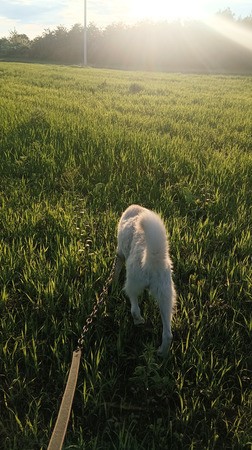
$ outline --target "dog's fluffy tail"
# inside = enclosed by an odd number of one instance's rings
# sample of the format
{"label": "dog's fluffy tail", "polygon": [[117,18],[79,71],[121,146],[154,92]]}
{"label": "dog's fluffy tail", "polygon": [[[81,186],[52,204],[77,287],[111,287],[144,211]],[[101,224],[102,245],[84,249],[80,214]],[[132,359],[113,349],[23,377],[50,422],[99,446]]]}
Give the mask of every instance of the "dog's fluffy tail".
{"label": "dog's fluffy tail", "polygon": [[164,224],[158,215],[154,213],[150,212],[140,214],[139,220],[139,224],[144,232],[146,244],[146,256],[147,260],[155,258],[159,258],[163,259],[163,257],[167,257],[168,253],[168,245],[166,236],[166,232]]}

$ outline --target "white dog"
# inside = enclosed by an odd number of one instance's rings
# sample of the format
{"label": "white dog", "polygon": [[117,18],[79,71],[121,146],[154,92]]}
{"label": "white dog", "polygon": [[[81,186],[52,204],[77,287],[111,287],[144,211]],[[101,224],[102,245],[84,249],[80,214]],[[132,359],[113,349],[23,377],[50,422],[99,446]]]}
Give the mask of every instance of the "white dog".
{"label": "white dog", "polygon": [[176,301],[176,293],[172,278],[172,263],[169,254],[169,248],[164,224],[159,216],[155,213],[147,209],[137,205],[131,205],[124,211],[119,222],[118,229],[118,237],[117,258],[115,268],[114,282],[117,282],[124,262],[126,262],[126,281],[124,289],[130,300],[131,304],[131,312],[135,326],[144,323],[138,303],[138,297],[146,287],[156,299],[159,305],[163,326],[162,339],[162,343],[158,350],[158,354],[162,356],[167,356],[172,338],[171,325],[172,314]]}

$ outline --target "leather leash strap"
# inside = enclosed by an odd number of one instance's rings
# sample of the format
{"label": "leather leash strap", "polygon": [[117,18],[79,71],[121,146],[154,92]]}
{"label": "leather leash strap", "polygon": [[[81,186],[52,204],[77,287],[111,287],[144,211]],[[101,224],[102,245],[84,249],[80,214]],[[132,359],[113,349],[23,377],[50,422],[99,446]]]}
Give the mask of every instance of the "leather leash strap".
{"label": "leather leash strap", "polygon": [[81,354],[81,349],[79,348],[73,352],[73,353],[71,366],[65,390],[61,403],[56,423],[50,440],[49,445],[47,450],[61,450],[64,440],[70,416],[71,409],[77,381],[79,369]]}

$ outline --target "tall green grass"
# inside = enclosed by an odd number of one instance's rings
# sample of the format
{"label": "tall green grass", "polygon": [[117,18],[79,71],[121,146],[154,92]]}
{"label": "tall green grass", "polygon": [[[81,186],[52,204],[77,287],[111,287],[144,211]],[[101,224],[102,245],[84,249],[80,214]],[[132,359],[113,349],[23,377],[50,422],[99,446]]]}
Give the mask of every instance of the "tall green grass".
{"label": "tall green grass", "polygon": [[0,274],[1,312],[0,343],[0,447],[6,450],[33,450],[46,449],[57,414],[73,351],[85,320],[108,275],[116,250],[116,227],[121,211],[135,201],[161,213],[169,231],[179,307],[173,322],[174,340],[168,361],[157,359],[156,350],[161,338],[161,323],[157,307],[149,297],[142,297],[142,308],[148,322],[140,329],[133,327],[128,300],[120,289],[113,290],[86,338],[77,390],[64,449],[249,449],[252,441],[251,394],[251,276],[251,214],[252,160],[251,94],[252,78],[246,77],[159,74],[0,63],[0,177]]}

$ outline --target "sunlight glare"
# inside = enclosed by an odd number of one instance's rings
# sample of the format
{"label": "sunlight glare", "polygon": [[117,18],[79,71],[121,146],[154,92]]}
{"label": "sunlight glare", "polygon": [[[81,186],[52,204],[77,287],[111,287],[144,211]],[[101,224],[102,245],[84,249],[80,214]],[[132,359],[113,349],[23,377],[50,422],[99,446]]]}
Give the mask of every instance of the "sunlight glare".
{"label": "sunlight glare", "polygon": [[198,0],[178,0],[174,1],[164,0],[130,0],[130,5],[131,15],[134,19],[139,20],[146,20],[146,19],[155,21],[162,20],[191,19],[195,19],[202,18],[203,14],[202,5],[205,2]]}
{"label": "sunlight glare", "polygon": [[227,38],[247,49],[252,51],[252,33],[250,29],[247,29],[239,25],[240,24],[230,22],[220,17],[215,17],[206,22],[209,26],[219,33],[223,35]]}

